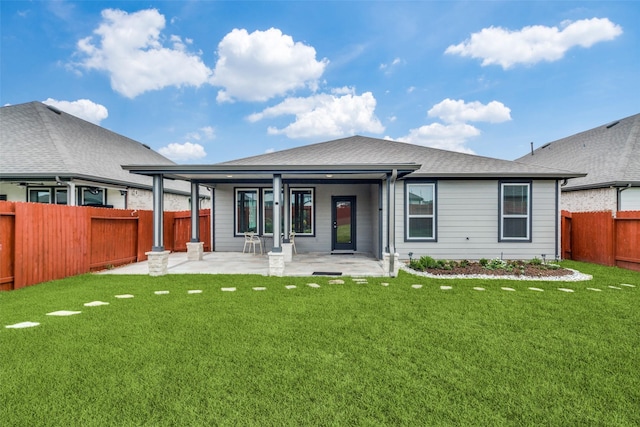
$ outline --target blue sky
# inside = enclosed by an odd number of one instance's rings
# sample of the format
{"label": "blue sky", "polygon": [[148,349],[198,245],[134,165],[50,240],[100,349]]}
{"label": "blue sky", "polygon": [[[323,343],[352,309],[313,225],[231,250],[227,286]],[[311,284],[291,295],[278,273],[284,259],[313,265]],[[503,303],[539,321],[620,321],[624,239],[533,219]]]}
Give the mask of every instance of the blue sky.
{"label": "blue sky", "polygon": [[393,2],[283,1],[272,2],[156,1],[1,1],[1,45],[0,106],[39,100],[146,144],[179,163],[214,163],[359,134],[512,160],[545,143],[640,112],[640,1]]}

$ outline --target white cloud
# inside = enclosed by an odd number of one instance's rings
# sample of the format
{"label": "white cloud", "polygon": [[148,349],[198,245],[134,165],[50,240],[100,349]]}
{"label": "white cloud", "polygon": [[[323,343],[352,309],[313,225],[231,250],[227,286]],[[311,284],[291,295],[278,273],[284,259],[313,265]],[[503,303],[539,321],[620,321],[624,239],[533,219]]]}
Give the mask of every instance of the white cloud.
{"label": "white cloud", "polygon": [[183,162],[200,159],[206,157],[206,153],[203,146],[196,143],[186,142],[182,144],[178,143],[170,143],[167,147],[163,147],[158,150],[160,154],[168,158],[177,162]]}
{"label": "white cloud", "polygon": [[80,40],[77,45],[80,55],[84,57],[79,64],[83,68],[104,71],[109,75],[112,88],[119,93],[129,98],[133,98],[147,91],[160,89],[170,86],[193,86],[198,87],[207,82],[212,72],[197,54],[187,52],[186,47],[190,40],[182,40],[179,36],[171,35],[168,41],[169,47],[162,45],[165,38],[161,33],[165,26],[165,18],[155,9],[142,10],[131,14],[119,10],[107,9],[102,11],[103,20],[92,36]]}
{"label": "white cloud", "polygon": [[108,117],[108,112],[107,108],[100,104],[95,103],[87,99],[81,99],[74,101],[63,101],[49,98],[41,102],[47,105],[53,106],[67,113],[83,119],[100,126],[101,121]]}
{"label": "white cloud", "polygon": [[474,154],[473,150],[465,146],[468,140],[481,134],[480,130],[474,126],[468,124],[465,122],[475,122],[498,123],[511,120],[510,109],[500,102],[492,101],[485,105],[477,101],[469,102],[462,100],[452,100],[447,98],[432,107],[428,112],[428,116],[441,119],[446,124],[434,123],[410,130],[408,134],[396,139],[400,141],[452,151]]}
{"label": "white cloud", "polygon": [[410,130],[408,135],[396,139],[399,141],[436,148],[472,154],[475,152],[465,146],[468,139],[480,135],[480,130],[470,125],[462,123],[458,123],[445,125],[438,123],[434,123]]}
{"label": "white cloud", "polygon": [[[289,98],[279,104],[249,116],[248,121],[255,122],[262,119],[288,115],[295,115],[295,121],[282,129],[268,127],[268,134],[283,134],[290,138],[333,137],[352,135],[359,133],[380,133],[384,131],[384,127],[375,115],[376,101],[371,92],[366,92],[359,96],[353,92],[339,96],[333,94],[320,94],[304,98]],[[339,92],[343,92],[342,88]]]}
{"label": "white cloud", "polygon": [[235,29],[228,33],[218,45],[218,60],[210,83],[225,88],[219,91],[217,98],[218,102],[226,102],[235,100],[254,101],[265,101],[275,96],[281,96],[292,90],[308,87],[312,90],[317,90],[318,79],[320,79],[328,62],[327,58],[316,62],[316,52],[314,48],[299,42],[294,42],[292,37],[284,34],[278,29],[272,28],[265,31],[256,31],[250,34],[244,29]]}
{"label": "white cloud", "polygon": [[392,68],[396,66],[402,62],[400,58],[395,58],[392,62],[388,63],[384,63],[380,64],[379,69],[382,70],[387,70],[384,72],[389,73],[391,72],[390,68]]}
{"label": "white cloud", "polygon": [[472,34],[470,38],[459,44],[449,46],[444,53],[482,59],[482,66],[497,64],[507,69],[517,64],[525,64],[529,65],[544,61],[552,62],[561,59],[570,48],[579,46],[587,48],[598,42],[612,40],[622,33],[622,28],[606,18],[593,18],[573,22],[565,21],[561,24],[561,28],[537,25],[525,27],[517,31],[513,31],[499,27],[484,28],[480,32]]}
{"label": "white cloud", "polygon": [[203,127],[197,130],[198,131],[191,132],[186,135],[186,139],[196,140],[198,141],[203,140],[211,140],[215,139],[215,129],[210,126],[206,126],[208,127]]}
{"label": "white cloud", "polygon": [[496,101],[492,101],[485,105],[477,101],[467,103],[463,100],[452,100],[448,98],[433,106],[427,113],[429,117],[437,117],[447,123],[481,122],[498,123],[511,120],[510,109],[500,102]]}

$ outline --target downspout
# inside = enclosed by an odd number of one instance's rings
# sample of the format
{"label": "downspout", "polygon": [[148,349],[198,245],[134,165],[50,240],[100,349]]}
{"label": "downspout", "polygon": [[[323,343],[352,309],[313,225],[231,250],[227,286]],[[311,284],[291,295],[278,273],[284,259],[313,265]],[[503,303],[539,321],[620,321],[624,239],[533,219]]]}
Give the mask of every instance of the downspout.
{"label": "downspout", "polygon": [[556,180],[556,187],[555,214],[556,218],[555,225],[555,259],[559,261],[560,253],[561,240],[560,231],[560,223],[561,219],[560,210],[560,187],[559,180]]}
{"label": "downspout", "polygon": [[378,187],[378,251],[377,255],[379,259],[382,259],[383,245],[383,191],[382,182],[379,182]]}
{"label": "downspout", "polygon": [[395,270],[395,254],[396,250],[395,245],[395,198],[395,187],[397,176],[397,170],[393,169],[389,182],[389,192],[388,197],[389,201],[388,224],[388,235],[389,245],[390,263],[389,270],[391,275]]}
{"label": "downspout", "polygon": [[215,187],[208,187],[211,193],[210,220],[210,251],[213,252],[215,251],[215,233],[214,229],[215,225],[215,213],[214,215],[215,207]]}
{"label": "downspout", "polygon": [[76,188],[75,183],[74,183],[70,181],[63,181],[57,176],[56,175],[55,179],[57,183],[66,185],[68,190],[67,199],[67,205],[70,206],[76,206]]}
{"label": "downspout", "polygon": [[620,196],[621,192],[631,188],[631,183],[628,183],[626,187],[620,188],[618,186],[617,191],[617,210],[620,211],[622,207],[621,198]]}

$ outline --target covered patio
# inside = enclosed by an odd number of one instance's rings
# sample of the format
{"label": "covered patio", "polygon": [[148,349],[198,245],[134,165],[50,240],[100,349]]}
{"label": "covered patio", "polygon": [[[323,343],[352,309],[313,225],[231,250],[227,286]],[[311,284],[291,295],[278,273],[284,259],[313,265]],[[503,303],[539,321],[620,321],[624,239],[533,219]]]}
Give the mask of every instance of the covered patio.
{"label": "covered patio", "polygon": [[[186,252],[174,252],[169,255],[167,270],[168,274],[244,274],[269,275],[269,261],[267,253],[263,255],[248,253],[226,252],[210,252],[204,253],[201,260],[189,260]],[[386,276],[381,261],[362,254],[340,255],[333,255],[325,253],[308,253],[295,255],[295,262],[288,263],[283,276],[310,276],[317,275],[368,276],[372,277]],[[148,260],[100,272],[97,274],[149,274]]]}
{"label": "covered patio", "polygon": [[[130,165],[122,167],[132,173],[153,177],[153,207],[154,215],[153,246],[148,255],[147,270],[151,276],[170,274],[169,253],[163,245],[163,188],[165,179],[191,182],[191,240],[187,244],[187,259],[194,262],[205,262],[205,256],[199,229],[199,187],[204,186],[211,188],[214,215],[212,221],[212,243],[215,253],[208,258],[212,260],[209,272],[247,272],[248,265],[258,274],[277,276],[306,276],[315,273],[339,273],[347,275],[396,275],[398,270],[398,255],[395,250],[396,180],[420,168],[416,163],[374,163],[370,164],[256,165]],[[235,250],[247,235],[255,233],[259,236],[271,235],[271,247],[267,255],[249,262],[244,255],[233,253],[230,257],[223,253]],[[355,267],[354,260],[370,262],[368,268]],[[292,238],[295,234],[297,244],[307,245],[302,251],[296,251]],[[207,272],[207,267],[202,263],[198,272]],[[364,223],[363,227],[358,234],[356,223]],[[361,199],[357,215],[355,201]],[[246,260],[236,267],[233,265],[240,260]],[[197,268],[193,262],[188,268]],[[366,258],[369,253],[376,258]]]}

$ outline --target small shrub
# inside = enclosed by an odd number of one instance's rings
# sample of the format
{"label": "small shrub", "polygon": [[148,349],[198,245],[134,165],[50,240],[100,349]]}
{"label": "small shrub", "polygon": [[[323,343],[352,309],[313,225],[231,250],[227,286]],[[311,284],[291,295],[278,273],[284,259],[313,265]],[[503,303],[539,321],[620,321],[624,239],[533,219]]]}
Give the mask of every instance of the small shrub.
{"label": "small shrub", "polygon": [[535,257],[529,261],[529,264],[532,265],[538,266],[543,264],[543,261],[540,259],[536,257]]}
{"label": "small shrub", "polygon": [[483,267],[487,267],[488,263],[489,265],[489,260],[485,258],[483,258],[479,260],[479,264]]}

